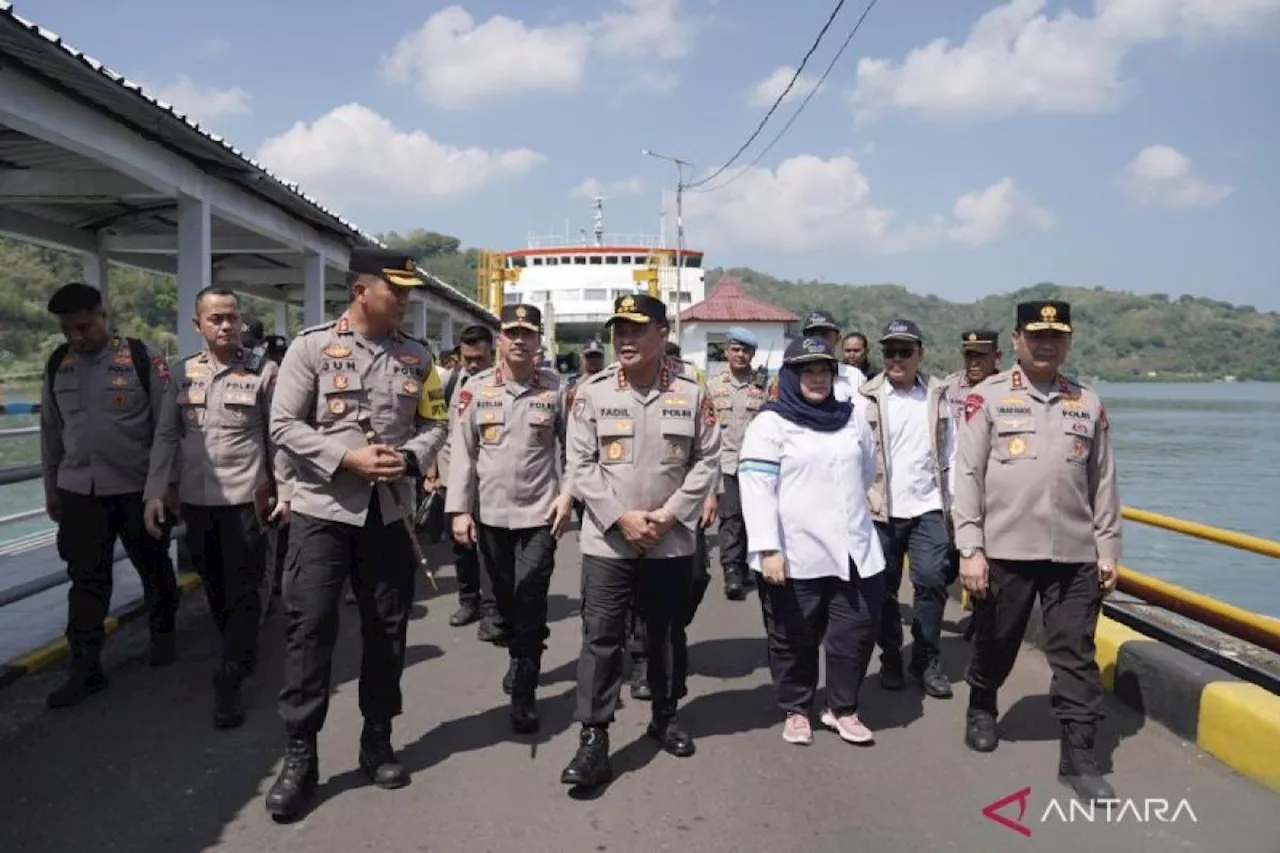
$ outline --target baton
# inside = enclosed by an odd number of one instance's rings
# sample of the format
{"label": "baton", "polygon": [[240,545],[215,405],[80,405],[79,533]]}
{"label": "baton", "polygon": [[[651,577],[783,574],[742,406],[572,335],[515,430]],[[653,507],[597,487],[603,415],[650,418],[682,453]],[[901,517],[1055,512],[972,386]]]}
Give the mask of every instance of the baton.
{"label": "baton", "polygon": [[[411,543],[415,559],[429,580],[433,589],[438,590],[438,585],[433,571],[429,567],[427,557],[417,536],[400,496],[391,483],[379,481],[388,486],[388,491]],[[358,425],[363,432],[366,439],[370,445],[382,443],[368,418],[362,418],[357,421]]]}

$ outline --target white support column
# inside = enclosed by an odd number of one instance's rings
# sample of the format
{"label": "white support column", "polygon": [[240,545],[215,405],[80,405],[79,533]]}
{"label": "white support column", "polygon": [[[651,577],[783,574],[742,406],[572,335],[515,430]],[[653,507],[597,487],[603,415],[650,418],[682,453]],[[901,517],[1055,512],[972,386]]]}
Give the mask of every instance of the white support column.
{"label": "white support column", "polygon": [[421,339],[425,339],[427,334],[427,306],[425,300],[419,299],[415,299],[410,304],[410,311],[411,333],[414,337]]}
{"label": "white support column", "polygon": [[82,264],[82,280],[102,292],[103,304],[109,308],[110,304],[109,283],[109,263],[106,252],[101,247],[99,242],[99,250],[95,253],[85,253],[81,254]]}
{"label": "white support column", "polygon": [[441,333],[440,336],[442,352],[446,352],[452,349],[454,346],[453,314],[447,312],[442,315]]}
{"label": "white support column", "polygon": [[326,322],[325,299],[325,258],[318,254],[307,254],[304,259],[304,310],[303,327],[310,327]]}
{"label": "white support column", "polygon": [[177,304],[179,356],[198,351],[204,345],[199,333],[185,318],[193,311],[196,294],[212,281],[211,235],[211,214],[209,205],[203,200],[184,196],[178,199],[178,306]]}
{"label": "white support column", "polygon": [[275,313],[275,334],[283,336],[288,336],[288,305],[284,302],[277,302],[274,307]]}

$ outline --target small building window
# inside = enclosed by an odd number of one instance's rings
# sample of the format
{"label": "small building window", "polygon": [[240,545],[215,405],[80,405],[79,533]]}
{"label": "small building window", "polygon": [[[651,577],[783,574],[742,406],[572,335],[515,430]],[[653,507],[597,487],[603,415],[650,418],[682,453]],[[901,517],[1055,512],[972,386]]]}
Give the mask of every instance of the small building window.
{"label": "small building window", "polygon": [[573,257],[573,261],[574,265],[587,265],[587,260],[586,256],[578,255]]}
{"label": "small building window", "polygon": [[539,257],[534,257],[532,260],[534,266],[539,266],[543,265],[543,258]]}
{"label": "small building window", "polygon": [[602,265],[602,256],[592,255],[589,259],[589,263],[592,265]]}
{"label": "small building window", "polygon": [[614,256],[610,255],[605,257],[605,265],[617,265],[619,260],[618,256]]}
{"label": "small building window", "polygon": [[519,304],[521,300],[521,295],[519,292],[507,291],[504,294],[504,304],[508,305]]}
{"label": "small building window", "polygon": [[604,301],[608,299],[608,290],[603,288],[588,288],[583,291],[585,301],[593,302],[598,301]]}

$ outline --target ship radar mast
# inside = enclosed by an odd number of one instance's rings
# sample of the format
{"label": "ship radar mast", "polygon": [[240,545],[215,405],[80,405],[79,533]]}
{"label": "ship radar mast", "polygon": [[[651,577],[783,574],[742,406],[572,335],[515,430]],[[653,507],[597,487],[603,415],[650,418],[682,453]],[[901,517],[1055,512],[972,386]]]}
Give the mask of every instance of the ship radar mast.
{"label": "ship radar mast", "polygon": [[598,247],[604,245],[603,203],[605,199],[602,195],[596,195],[593,199],[593,223],[594,245]]}

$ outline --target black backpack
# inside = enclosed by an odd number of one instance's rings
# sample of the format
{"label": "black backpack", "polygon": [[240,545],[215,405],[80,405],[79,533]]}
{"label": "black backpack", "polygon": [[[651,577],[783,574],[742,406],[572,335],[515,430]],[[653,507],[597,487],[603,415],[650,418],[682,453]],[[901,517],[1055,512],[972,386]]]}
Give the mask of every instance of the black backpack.
{"label": "black backpack", "polygon": [[[150,357],[145,344],[140,340],[132,338],[126,338],[132,359],[134,368],[144,393],[150,398],[151,377]],[[53,381],[55,372],[70,350],[69,344],[64,343],[55,349],[48,360],[45,370],[48,389],[48,395],[56,410],[57,404],[56,396],[53,391]]]}

